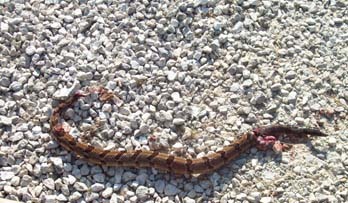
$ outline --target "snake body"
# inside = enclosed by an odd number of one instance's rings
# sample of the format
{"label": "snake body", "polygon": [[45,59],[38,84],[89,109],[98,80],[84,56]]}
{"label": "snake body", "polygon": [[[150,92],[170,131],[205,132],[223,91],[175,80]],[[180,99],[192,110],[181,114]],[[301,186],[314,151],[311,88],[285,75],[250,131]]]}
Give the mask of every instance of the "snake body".
{"label": "snake body", "polygon": [[51,133],[57,142],[66,150],[75,153],[80,158],[90,163],[107,166],[144,168],[149,167],[177,174],[205,174],[210,173],[220,168],[234,159],[235,159],[252,147],[258,145],[258,136],[271,135],[277,136],[284,133],[293,134],[297,136],[306,136],[308,133],[316,136],[327,136],[317,129],[305,128],[297,128],[289,126],[281,126],[279,125],[260,128],[242,135],[234,142],[220,150],[203,157],[199,158],[190,159],[150,150],[137,150],[129,151],[107,150],[100,148],[78,140],[68,133],[59,122],[61,114],[68,108],[72,106],[80,97],[86,96],[93,91],[98,93],[101,101],[106,102],[110,102],[115,99],[115,95],[103,88],[96,89],[92,89],[87,93],[77,93],[62,102],[54,109],[50,119]]}

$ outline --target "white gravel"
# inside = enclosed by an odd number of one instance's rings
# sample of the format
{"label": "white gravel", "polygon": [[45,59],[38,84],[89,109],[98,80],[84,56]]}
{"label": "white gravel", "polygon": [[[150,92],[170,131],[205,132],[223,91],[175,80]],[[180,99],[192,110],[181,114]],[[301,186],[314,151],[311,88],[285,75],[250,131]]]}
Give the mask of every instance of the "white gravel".
{"label": "white gravel", "polygon": [[[264,1],[260,0],[218,1],[214,0],[162,1],[123,1],[116,3],[101,0],[89,1],[0,1],[0,198],[31,202],[149,202],[344,202],[348,201],[348,67],[348,31],[347,0],[326,1]],[[255,127],[275,123],[319,127],[329,134],[329,138],[316,138],[305,144],[298,144],[289,152],[278,155],[270,151],[264,152],[254,149],[212,174],[201,178],[178,177],[151,169],[138,169],[103,167],[88,164],[63,150],[49,135],[49,118],[59,99],[65,99],[81,88],[94,85],[104,86],[116,93],[120,99],[115,105],[101,104],[94,95],[83,100],[66,112],[65,118],[71,127],[71,134],[79,137],[83,131],[93,131],[84,138],[96,145],[111,149],[150,149],[164,151],[186,157],[199,157],[230,143],[240,134]]]}

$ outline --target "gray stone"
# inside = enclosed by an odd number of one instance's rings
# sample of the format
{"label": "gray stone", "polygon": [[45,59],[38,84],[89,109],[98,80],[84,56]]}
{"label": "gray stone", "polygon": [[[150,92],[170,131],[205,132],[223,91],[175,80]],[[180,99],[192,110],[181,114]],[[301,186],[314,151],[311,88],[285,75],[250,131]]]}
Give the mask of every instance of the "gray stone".
{"label": "gray stone", "polygon": [[88,165],[85,164],[81,167],[80,172],[82,176],[84,176],[88,175],[90,172],[90,167],[89,169]]}
{"label": "gray stone", "polygon": [[135,174],[131,172],[125,172],[124,174],[123,172],[122,179],[124,182],[130,182],[128,181],[132,180],[136,178],[136,174]]}
{"label": "gray stone", "polygon": [[182,99],[179,92],[173,92],[171,95],[172,98],[174,102],[178,102],[178,103],[182,102]]}
{"label": "gray stone", "polygon": [[77,79],[81,81],[88,81],[92,79],[93,78],[93,74],[90,72],[84,73],[86,72],[78,72],[77,75]]}
{"label": "gray stone", "polygon": [[292,71],[287,72],[285,76],[286,79],[294,79],[296,77],[297,73],[296,72],[291,70]]}
{"label": "gray stone", "polygon": [[[9,87],[11,83],[11,80],[9,78],[5,77],[2,76],[0,79],[0,85],[4,87]],[[347,97],[348,99],[348,96]]]}
{"label": "gray stone", "polygon": [[82,196],[82,194],[78,192],[74,192],[73,194],[69,196],[69,200],[70,202],[74,202],[81,198]]}
{"label": "gray stone", "polygon": [[105,180],[105,174],[101,173],[97,173],[99,174],[94,174],[93,177],[93,179],[97,182],[103,183]]}
{"label": "gray stone", "polygon": [[88,189],[88,188],[85,183],[79,182],[75,182],[74,187],[77,191],[82,192],[89,190]]}
{"label": "gray stone", "polygon": [[197,202],[193,199],[189,197],[185,197],[184,199],[184,203],[195,203]]}
{"label": "gray stone", "polygon": [[251,99],[251,103],[256,104],[261,104],[265,103],[267,98],[265,94],[261,92],[257,92],[259,93],[256,93],[254,97]]}
{"label": "gray stone", "polygon": [[237,200],[241,200],[242,201],[246,199],[247,195],[245,193],[241,193],[237,195],[236,198]]}
{"label": "gray stone", "polygon": [[173,124],[176,125],[184,125],[185,124],[185,120],[180,118],[177,118],[173,119]]}
{"label": "gray stone", "polygon": [[328,140],[328,144],[333,147],[336,146],[337,141],[335,137],[329,137]]}
{"label": "gray stone", "polygon": [[25,187],[29,185],[32,181],[32,177],[28,175],[23,175],[20,185],[23,187]]}
{"label": "gray stone", "polygon": [[38,135],[42,133],[42,131],[41,126],[35,126],[32,128],[32,132],[34,135]]}
{"label": "gray stone", "polygon": [[60,195],[56,196],[56,199],[61,202],[66,202],[68,200],[66,196],[62,194],[58,194]]}
{"label": "gray stone", "polygon": [[69,15],[67,15],[63,17],[63,20],[67,23],[72,23],[74,21],[74,17]]}
{"label": "gray stone", "polygon": [[36,186],[34,189],[34,193],[35,197],[38,197],[41,193],[43,189],[44,188],[40,185]]}
{"label": "gray stone", "polygon": [[143,200],[147,198],[149,190],[147,187],[143,186],[139,186],[136,190],[135,194],[136,194],[139,199],[139,200]]}
{"label": "gray stone", "polygon": [[177,187],[171,184],[167,184],[164,189],[164,194],[166,195],[173,196],[179,193],[180,191]]}
{"label": "gray stone", "polygon": [[48,189],[53,190],[55,189],[55,183],[53,179],[52,178],[48,178],[44,180],[43,179],[43,183]]}
{"label": "gray stone", "polygon": [[242,107],[237,110],[238,114],[243,115],[247,115],[251,112],[251,108],[249,107]]}
{"label": "gray stone", "polygon": [[8,32],[9,31],[9,27],[8,23],[4,22],[0,22],[0,28],[1,32]]}
{"label": "gray stone", "polygon": [[271,88],[272,91],[277,91],[281,90],[282,85],[280,83],[276,83],[272,85]]}
{"label": "gray stone", "polygon": [[30,56],[34,54],[35,54],[36,50],[37,49],[33,46],[28,46],[25,50],[26,54]]}
{"label": "gray stone", "polygon": [[242,85],[244,89],[245,88],[248,88],[252,86],[253,85],[253,81],[250,79],[248,79],[244,81]]}
{"label": "gray stone", "polygon": [[47,203],[55,203],[56,201],[57,196],[55,195],[45,195],[44,198],[44,202]]}
{"label": "gray stone", "polygon": [[71,87],[69,88],[63,88],[58,90],[53,94],[53,98],[55,99],[62,100],[67,98],[75,92],[80,88],[80,86],[79,82],[75,81]]}
{"label": "gray stone", "polygon": [[50,157],[50,160],[53,164],[55,166],[58,168],[63,168],[63,161],[61,157]]}
{"label": "gray stone", "polygon": [[321,105],[319,103],[315,103],[310,106],[311,110],[315,111],[319,111],[321,107]]}
{"label": "gray stone", "polygon": [[155,188],[158,193],[162,194],[164,191],[165,186],[165,182],[162,180],[157,180],[155,183]]}
{"label": "gray stone", "polygon": [[232,31],[237,33],[241,32],[244,28],[243,23],[239,21],[239,22],[236,23],[233,28]]}
{"label": "gray stone", "polygon": [[72,185],[76,182],[76,178],[74,176],[70,175],[66,176],[68,177],[63,177],[63,182],[68,185]]}
{"label": "gray stone", "polygon": [[261,193],[259,192],[251,192],[249,196],[252,198],[250,199],[248,198],[249,201],[254,202],[259,202],[261,198]]}
{"label": "gray stone", "polygon": [[98,183],[94,183],[96,184],[91,185],[91,191],[94,192],[99,192],[105,188],[104,184]]}
{"label": "gray stone", "polygon": [[51,28],[58,29],[62,26],[61,25],[59,22],[52,22],[50,25]]}
{"label": "gray stone", "polygon": [[0,179],[4,181],[9,180],[15,176],[15,173],[11,171],[0,171]]}
{"label": "gray stone", "polygon": [[9,87],[12,91],[16,92],[22,90],[23,84],[20,82],[16,81],[12,81]]}
{"label": "gray stone", "polygon": [[293,103],[296,102],[297,98],[297,93],[293,91],[289,93],[288,98],[287,98],[289,103]]}
{"label": "gray stone", "polygon": [[263,197],[260,199],[260,203],[268,203],[272,202],[272,198],[270,197]]}
{"label": "gray stone", "polygon": [[173,71],[168,71],[167,73],[167,77],[168,81],[174,81],[176,79],[177,75],[177,73]]}
{"label": "gray stone", "polygon": [[12,123],[12,119],[10,117],[2,116],[0,114],[0,125],[10,126]]}
{"label": "gray stone", "polygon": [[112,195],[113,191],[114,190],[110,187],[108,187],[101,193],[103,194],[101,194],[103,198],[108,198]]}
{"label": "gray stone", "polygon": [[18,186],[20,182],[20,178],[21,177],[15,176],[10,180],[12,186]]}
{"label": "gray stone", "polygon": [[24,136],[23,132],[17,132],[13,134],[10,138],[10,139],[12,142],[16,142],[22,140]]}

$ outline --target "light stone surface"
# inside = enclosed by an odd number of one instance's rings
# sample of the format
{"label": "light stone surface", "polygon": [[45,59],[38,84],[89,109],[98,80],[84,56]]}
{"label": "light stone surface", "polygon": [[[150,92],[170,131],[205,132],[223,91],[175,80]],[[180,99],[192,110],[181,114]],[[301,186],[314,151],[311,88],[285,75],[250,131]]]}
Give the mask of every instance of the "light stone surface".
{"label": "light stone surface", "polygon": [[[347,1],[270,1],[266,0],[228,1],[205,0],[155,1],[59,1],[55,0],[35,1],[0,1],[0,198],[29,202],[237,202],[348,202],[347,170],[348,166],[348,89],[348,32]],[[62,121],[74,137],[107,149],[130,150],[140,149],[164,151],[185,157],[202,157],[231,143],[242,133],[262,125],[282,124],[320,128],[330,135],[294,145],[290,151],[278,154],[253,148],[234,161],[203,178],[178,176],[152,169],[136,169],[99,166],[88,164],[62,148],[50,135],[49,118],[57,104],[89,86],[103,86],[116,93],[115,103],[104,103],[97,99],[97,94],[82,98],[62,115]]]}

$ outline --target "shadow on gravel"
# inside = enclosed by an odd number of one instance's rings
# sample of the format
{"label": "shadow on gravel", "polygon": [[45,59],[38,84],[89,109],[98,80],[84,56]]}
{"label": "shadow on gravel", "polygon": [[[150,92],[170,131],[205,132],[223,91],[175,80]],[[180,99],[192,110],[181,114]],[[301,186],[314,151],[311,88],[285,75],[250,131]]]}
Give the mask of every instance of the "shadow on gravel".
{"label": "shadow on gravel", "polygon": [[[62,149],[59,147],[51,151],[50,157],[61,156],[65,165],[69,165],[70,171],[55,168],[51,177],[57,178],[59,177],[74,176],[89,187],[96,183],[100,183],[100,179],[98,180],[97,176],[102,176],[108,186],[113,188],[113,193],[121,196],[130,191],[137,193],[137,187],[142,186],[148,188],[152,188],[161,198],[168,197],[168,200],[177,201],[185,201],[185,196],[199,201],[197,202],[205,202],[215,198],[222,198],[222,193],[225,199],[235,199],[238,194],[242,193],[246,194],[251,191],[246,191],[242,188],[248,187],[254,191],[258,191],[257,184],[262,181],[262,176],[273,170],[263,167],[266,163],[273,162],[275,167],[279,167],[283,164],[288,165],[282,162],[283,154],[277,154],[271,150],[261,151],[254,148],[236,160],[232,161],[213,173],[197,177],[181,176],[158,171],[153,169],[141,169],[108,167],[102,167],[88,163],[79,159],[70,153],[62,155]],[[308,147],[311,154],[321,159],[326,159],[326,152],[316,149],[309,139],[293,140],[288,144],[304,144]],[[88,175],[84,175],[83,170],[89,170]],[[152,199],[150,194],[148,200]],[[276,198],[277,194],[272,194]],[[232,191],[226,194],[228,190]]]}

